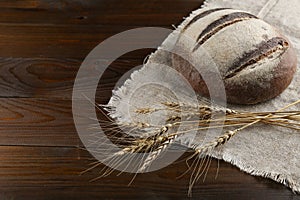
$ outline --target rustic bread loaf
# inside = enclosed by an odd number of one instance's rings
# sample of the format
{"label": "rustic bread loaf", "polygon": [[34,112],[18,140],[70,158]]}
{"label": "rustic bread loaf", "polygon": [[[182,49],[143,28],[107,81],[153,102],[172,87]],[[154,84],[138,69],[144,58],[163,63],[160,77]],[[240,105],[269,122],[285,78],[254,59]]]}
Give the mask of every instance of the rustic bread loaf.
{"label": "rustic bread loaf", "polygon": [[[195,16],[188,22],[184,26],[181,31],[181,35],[176,43],[176,49],[184,54],[184,58],[176,54],[172,54],[172,61],[173,67],[181,73],[191,84],[195,91],[205,96],[209,96],[209,92],[205,82],[202,77],[195,68],[196,67],[207,77],[213,77],[211,73],[217,73],[210,70],[212,65],[211,60],[216,65],[224,84],[228,103],[247,104],[254,104],[268,100],[280,94],[290,83],[296,70],[297,61],[295,52],[290,42],[275,28],[262,20],[251,14],[243,11],[225,8],[216,8],[218,9],[207,10]],[[193,67],[191,63],[198,66]],[[209,55],[209,58],[202,55]]]}

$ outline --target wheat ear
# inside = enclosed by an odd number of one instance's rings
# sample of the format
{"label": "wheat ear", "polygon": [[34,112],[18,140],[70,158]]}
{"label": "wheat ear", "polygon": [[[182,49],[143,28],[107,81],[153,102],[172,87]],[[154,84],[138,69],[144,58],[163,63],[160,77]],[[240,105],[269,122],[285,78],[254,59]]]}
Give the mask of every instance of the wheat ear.
{"label": "wheat ear", "polygon": [[[211,148],[214,148],[226,143],[229,140],[240,131],[249,127],[259,122],[272,116],[274,114],[269,114],[252,122],[245,125],[240,128],[233,130],[226,131],[226,133],[218,137],[214,140],[206,144],[202,147],[198,148],[195,148],[195,151],[199,154],[201,154]],[[299,103],[300,103],[300,100],[297,101],[282,108],[276,111],[276,112],[280,112],[287,109],[288,108]]]}
{"label": "wheat ear", "polygon": [[[140,173],[145,172],[148,167],[150,167],[150,166],[154,160],[156,160],[159,155],[171,144],[173,143],[178,136],[177,134],[171,134],[171,135],[167,137],[167,139],[163,142],[153,151],[148,155],[143,164],[139,170],[138,173]],[[162,141],[164,139],[161,137],[158,139]]]}

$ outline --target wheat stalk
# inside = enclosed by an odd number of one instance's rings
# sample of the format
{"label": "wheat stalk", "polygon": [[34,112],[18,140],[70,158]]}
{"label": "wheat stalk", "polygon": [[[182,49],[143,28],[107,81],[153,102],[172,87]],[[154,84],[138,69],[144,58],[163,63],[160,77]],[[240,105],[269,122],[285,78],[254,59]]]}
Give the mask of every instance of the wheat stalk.
{"label": "wheat stalk", "polygon": [[[121,136],[120,138],[116,137],[117,142],[126,141],[127,145],[122,145],[122,150],[111,155],[107,158],[117,167],[123,160],[119,157],[126,154],[129,155],[137,153],[148,153],[146,158],[139,165],[138,173],[145,172],[158,157],[181,135],[194,131],[200,131],[209,129],[224,128],[235,128],[232,130],[227,130],[222,134],[214,139],[202,145],[197,145],[192,147],[194,153],[191,158],[206,158],[212,150],[227,143],[231,139],[238,133],[245,129],[258,123],[283,127],[293,129],[300,131],[300,111],[286,111],[286,109],[299,103],[300,100],[276,111],[266,112],[246,112],[238,111],[226,108],[211,106],[203,104],[197,105],[190,105],[186,103],[168,102],[162,102],[163,107],[152,107],[138,108],[134,111],[140,115],[150,115],[156,112],[163,111],[167,111],[171,113],[166,120],[167,123],[161,126],[151,124],[143,121],[139,122],[121,123],[117,122],[111,123],[129,132],[135,132],[138,137],[129,137]],[[209,162],[205,163],[202,161],[196,161],[195,167],[199,168],[198,171],[194,171],[194,179],[190,181],[189,194],[191,193],[192,187],[202,174],[200,170],[199,166],[204,166],[204,170],[209,167]],[[114,169],[104,170],[103,177],[111,174]],[[178,126],[182,126],[187,130],[174,131]],[[116,128],[108,128],[109,131],[119,133]],[[96,166],[100,165],[97,162]]]}
{"label": "wheat stalk", "polygon": [[[216,128],[227,127],[232,127],[241,126],[233,130],[228,130],[223,134],[219,136],[212,141],[206,143],[202,146],[197,146],[193,147],[196,154],[202,155],[212,149],[224,144],[240,131],[259,122],[293,129],[300,130],[300,111],[284,111],[287,107],[279,110],[274,112],[240,112],[230,109],[226,109],[219,107],[212,107],[205,105],[190,105],[185,103],[167,102],[161,103],[167,107],[165,108],[138,108],[135,112],[144,115],[153,113],[162,110],[167,110],[175,112],[175,114],[168,118],[167,121],[174,121],[160,127],[144,122],[135,122],[124,124],[120,124],[124,127],[134,127],[146,134],[147,138],[134,138],[130,145],[124,148],[119,152],[112,155],[112,157],[119,156],[129,153],[149,153],[149,154],[141,166],[138,172],[144,172],[151,164],[170,144],[174,142],[177,137],[194,130],[198,131]],[[185,131],[182,131],[171,134],[167,134],[170,129],[179,126],[185,126],[189,128]],[[225,116],[218,117],[213,119],[211,118],[214,112],[224,114]],[[197,120],[187,120],[185,119],[192,116],[196,116],[200,118]],[[178,115],[179,111],[185,113],[182,115]],[[296,104],[295,102],[288,106],[289,107]],[[209,125],[212,121],[215,125]],[[290,122],[295,121],[296,123]]]}
{"label": "wheat stalk", "polygon": [[[226,131],[223,135],[217,137],[215,140],[211,141],[200,147],[197,147],[193,150],[195,150],[195,154],[193,156],[197,155],[200,156],[206,153],[211,149],[213,149],[219,146],[224,144],[240,131],[249,127],[259,122],[273,117],[274,113],[279,113],[296,104],[300,103],[300,100],[297,101],[284,107],[280,109],[275,112],[269,113],[265,113],[263,114],[268,114],[263,117],[253,121],[237,129],[233,130]],[[200,177],[204,173],[197,173],[193,180],[191,181],[190,182],[189,188],[188,195],[191,196],[192,190],[192,188],[195,183]],[[284,118],[286,118],[296,120],[294,119],[299,120],[299,118],[290,118],[290,115],[285,115]],[[292,116],[293,116],[297,115],[298,111],[295,111]],[[260,114],[262,113],[257,113]]]}

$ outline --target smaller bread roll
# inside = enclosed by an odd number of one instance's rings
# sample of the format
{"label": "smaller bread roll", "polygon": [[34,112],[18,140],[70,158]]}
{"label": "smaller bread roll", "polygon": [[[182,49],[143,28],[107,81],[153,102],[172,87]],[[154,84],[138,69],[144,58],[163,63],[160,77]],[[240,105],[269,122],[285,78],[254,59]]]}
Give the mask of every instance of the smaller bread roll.
{"label": "smaller bread roll", "polygon": [[[183,75],[190,83],[196,92],[204,96],[209,97],[209,93],[208,88],[202,77],[194,67],[190,63],[196,64],[201,70],[201,74],[206,74],[209,78],[211,72],[210,68],[212,63],[208,62],[208,58],[203,57],[203,51],[207,54],[217,67],[224,84],[228,103],[245,104],[254,104],[268,100],[275,97],[284,91],[291,82],[296,69],[297,62],[296,53],[288,39],[284,36],[274,27],[253,15],[243,11],[225,8],[216,8],[218,9],[206,10],[195,16],[185,24],[181,32],[184,36],[179,36],[176,46],[177,50],[188,56],[184,58],[176,54],[172,54],[172,61],[173,67]],[[185,38],[192,38],[192,43]]]}

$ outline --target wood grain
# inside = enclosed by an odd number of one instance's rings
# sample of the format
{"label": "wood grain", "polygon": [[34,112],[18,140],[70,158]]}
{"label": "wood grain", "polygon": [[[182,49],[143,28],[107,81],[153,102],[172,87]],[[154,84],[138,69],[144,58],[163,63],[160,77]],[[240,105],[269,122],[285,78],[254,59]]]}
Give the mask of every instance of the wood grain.
{"label": "wood grain", "polygon": [[[189,0],[188,3],[178,0],[175,1],[167,0],[163,4],[158,1],[148,1],[136,3],[134,0],[126,1],[117,0],[109,1],[72,1],[68,0],[58,1],[47,1],[43,0],[35,1],[26,0],[25,2],[21,1],[4,1],[0,3],[0,55],[3,57],[42,57],[83,59],[93,48],[105,39],[120,32],[137,27],[154,26],[164,27],[172,29],[172,24],[178,24],[184,16],[179,14],[178,9],[186,15],[195,8],[201,5],[201,1],[193,0]],[[163,10],[168,3],[168,11]]]}
{"label": "wood grain", "polygon": [[27,98],[1,98],[0,103],[0,145],[8,146],[15,145],[26,145],[49,146],[79,146],[80,144],[79,138],[76,132],[74,125],[71,108],[71,100],[51,100]]}
{"label": "wood grain", "polygon": [[[43,25],[47,24],[56,26],[63,24],[71,24],[90,25],[92,26],[99,25],[146,26],[169,26],[172,24],[179,23],[191,10],[195,9],[201,5],[202,1],[196,0],[188,0],[184,1],[180,0],[165,0],[162,2],[154,0],[150,1],[139,1],[138,3],[134,0],[129,0],[125,1],[119,0],[78,0],[74,1],[70,0],[53,1],[39,0],[26,0],[22,1],[0,1],[0,23],[44,24]],[[165,5],[169,5],[166,9]],[[182,15],[178,13],[186,13]]]}
{"label": "wood grain", "polygon": [[[9,97],[25,97],[55,99],[72,99],[72,94],[74,81],[78,70],[81,64],[81,60],[50,58],[0,58],[0,98]],[[97,97],[103,100],[101,103],[107,102],[115,85],[124,74],[131,69],[142,64],[143,59],[123,59],[121,58],[112,63],[106,70],[100,80],[99,85],[98,93]],[[88,79],[82,84],[82,90],[88,89],[92,83],[91,84]],[[138,56],[139,52],[133,53],[132,56]]]}
{"label": "wood grain", "polygon": [[[109,199],[144,198],[150,199],[181,198],[186,199],[189,174],[180,179],[176,178],[188,169],[183,161],[155,172],[138,175],[131,186],[127,186],[133,176],[132,174],[123,174],[117,177],[117,172],[108,177],[103,178],[93,182],[89,182],[94,178],[98,176],[102,166],[81,175],[79,174],[89,167],[93,160],[87,152],[77,148],[55,147],[32,147],[0,146],[0,194],[3,199],[91,199],[107,198]],[[288,196],[292,197],[291,193],[279,184],[273,184],[271,188],[268,184],[272,182],[266,179],[245,175],[236,168],[229,164],[221,162],[217,180],[215,177],[218,164],[214,159],[211,166],[207,177],[204,183],[201,181],[195,186],[193,194],[193,199],[245,199],[255,199],[267,196],[273,199],[280,199]]]}
{"label": "wood grain", "polygon": [[[8,0],[0,2],[0,200],[13,199],[142,199],[187,199],[187,188],[190,175],[188,174],[179,179],[176,178],[188,169],[185,162],[175,163],[158,171],[139,175],[130,187],[126,186],[134,175],[116,173],[94,182],[89,181],[98,176],[103,165],[96,168],[80,176],[80,172],[90,167],[90,163],[96,160],[83,147],[74,125],[72,111],[72,91],[75,77],[82,62],[89,52],[98,44],[114,34],[136,27],[153,26],[172,28],[172,24],[179,24],[185,16],[202,4],[203,0],[150,0],[144,1],[128,0],[124,1],[120,0]],[[215,178],[218,162],[213,160],[205,182],[199,181],[193,189],[193,199],[300,199],[288,189],[282,185],[270,180],[245,174],[230,164],[220,161],[218,179]],[[123,55],[111,64],[100,79],[96,95],[98,103],[106,103],[111,96],[111,90],[127,78],[130,70],[143,63],[144,58],[154,49],[142,49]],[[81,88],[83,90],[89,89],[89,83],[88,78]],[[152,37],[145,35],[145,42]],[[156,44],[162,42],[161,37]]]}
{"label": "wood grain", "polygon": [[[1,32],[0,37],[0,53],[1,57],[6,57],[39,58],[45,58],[77,59],[82,61],[96,46],[109,37],[124,31],[138,27],[136,26],[94,26],[67,25],[47,26],[39,25],[35,26],[27,25],[0,25]],[[159,34],[156,39],[154,35],[144,37],[146,43],[153,40],[160,44],[163,40]],[[127,45],[126,41],[120,43],[120,45]],[[140,56],[145,55],[142,50]],[[137,58],[128,56],[127,58]]]}

